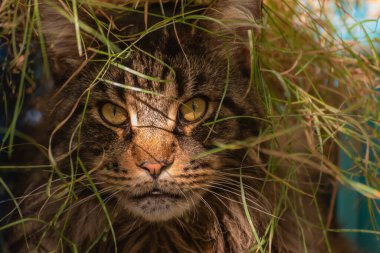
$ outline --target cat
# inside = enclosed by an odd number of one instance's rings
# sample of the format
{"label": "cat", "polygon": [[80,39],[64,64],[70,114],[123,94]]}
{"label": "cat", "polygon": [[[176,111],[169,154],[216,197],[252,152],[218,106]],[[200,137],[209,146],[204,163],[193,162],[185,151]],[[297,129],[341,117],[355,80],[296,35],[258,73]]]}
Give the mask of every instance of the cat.
{"label": "cat", "polygon": [[[104,23],[96,25],[90,18],[90,8],[83,4],[79,18],[89,24],[81,42],[88,54],[87,58],[78,56],[77,34],[74,25],[66,17],[71,15],[58,2],[44,0],[40,5],[41,29],[44,36],[55,89],[35,106],[45,115],[38,125],[26,131],[49,149],[45,152],[32,151],[34,164],[51,162],[52,170],[29,172],[23,184],[20,206],[25,223],[14,227],[8,236],[10,252],[142,252],[147,253],[170,252],[208,252],[212,253],[269,252],[315,253],[328,252],[328,246],[336,252],[350,252],[335,247],[335,237],[328,240],[315,207],[314,199],[288,189],[288,201],[295,200],[292,204],[282,202],[281,189],[284,185],[268,176],[266,169],[269,157],[260,153],[260,146],[265,147],[265,142],[250,149],[222,149],[223,145],[258,137],[266,127],[264,106],[258,85],[249,86],[251,72],[248,29],[257,37],[262,4],[260,0],[217,0],[208,8],[180,6],[180,3],[150,4],[148,17],[141,11],[122,11],[108,10],[96,12]],[[101,51],[107,52],[111,48],[115,50],[117,57],[107,62]],[[163,23],[163,9],[166,17],[174,17],[180,21]],[[95,38],[87,31],[103,29]],[[101,34],[113,43],[106,48]],[[284,168],[280,168],[276,175],[286,175]],[[197,19],[197,15],[204,15],[209,19]],[[183,7],[188,14],[181,14]],[[147,27],[151,32],[144,34]]]}

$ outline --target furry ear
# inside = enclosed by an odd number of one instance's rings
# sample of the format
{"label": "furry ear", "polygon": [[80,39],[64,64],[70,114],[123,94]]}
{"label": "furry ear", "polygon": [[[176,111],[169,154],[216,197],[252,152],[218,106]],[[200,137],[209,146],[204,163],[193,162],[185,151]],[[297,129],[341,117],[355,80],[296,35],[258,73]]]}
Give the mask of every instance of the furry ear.
{"label": "furry ear", "polygon": [[78,51],[77,41],[74,23],[68,18],[73,15],[70,13],[57,2],[53,1],[43,1],[39,6],[39,10],[41,21],[41,26],[42,34],[44,37],[45,45],[51,69],[54,76],[60,76],[68,74],[68,75],[80,65],[83,60]]}
{"label": "furry ear", "polygon": [[[223,27],[231,32],[233,32],[243,36],[242,32],[247,32],[247,30],[252,29],[257,25],[257,21],[261,19],[261,14],[262,0],[216,0],[210,7],[209,17],[210,16],[220,21]],[[214,25],[214,29],[216,28]]]}
{"label": "furry ear", "polygon": [[238,63],[244,69],[250,69],[250,64],[251,62],[249,50],[249,31],[251,31],[253,35],[253,40],[258,35],[260,23],[262,7],[262,0],[217,0],[210,6],[206,15],[216,20],[213,22],[206,23],[206,28],[217,34],[217,38],[210,42],[213,47],[213,51],[219,55],[225,56],[226,52],[225,47],[227,42],[230,53],[229,53],[233,58],[238,59]]}

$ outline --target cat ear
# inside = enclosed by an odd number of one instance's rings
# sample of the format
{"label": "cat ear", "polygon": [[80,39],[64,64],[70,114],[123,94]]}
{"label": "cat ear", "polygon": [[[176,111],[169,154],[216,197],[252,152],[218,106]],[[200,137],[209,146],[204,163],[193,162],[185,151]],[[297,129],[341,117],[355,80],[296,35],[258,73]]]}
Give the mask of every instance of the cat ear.
{"label": "cat ear", "polygon": [[216,0],[210,7],[207,16],[211,17],[214,21],[208,23],[207,28],[217,35],[213,43],[214,47],[213,51],[219,54],[226,54],[226,45],[228,46],[229,54],[240,60],[243,65],[242,67],[250,67],[250,53],[249,46],[250,40],[255,40],[259,33],[260,23],[262,8],[262,0]]}
{"label": "cat ear", "polygon": [[219,21],[218,23],[214,23],[213,29],[223,29],[227,31],[235,33],[244,37],[247,30],[257,27],[258,21],[261,17],[262,0],[217,0],[210,7],[209,16]]}
{"label": "cat ear", "polygon": [[81,64],[84,58],[79,55],[76,33],[74,23],[70,18],[73,15],[67,11],[63,7],[52,1],[44,1],[39,5],[39,9],[41,24],[41,29],[50,66],[51,71],[54,77],[69,75]]}

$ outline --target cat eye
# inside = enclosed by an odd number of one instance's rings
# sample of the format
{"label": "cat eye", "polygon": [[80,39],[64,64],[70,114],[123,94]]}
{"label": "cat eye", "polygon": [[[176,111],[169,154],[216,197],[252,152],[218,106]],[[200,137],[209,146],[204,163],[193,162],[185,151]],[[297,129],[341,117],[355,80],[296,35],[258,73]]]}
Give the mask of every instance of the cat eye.
{"label": "cat eye", "polygon": [[196,121],[202,118],[206,112],[207,107],[207,103],[204,99],[197,97],[199,98],[194,98],[189,100],[183,104],[181,105],[180,110],[181,117],[184,121],[191,122]]}
{"label": "cat eye", "polygon": [[127,112],[123,109],[122,108],[111,103],[106,103],[102,105],[100,109],[100,113],[102,117],[105,122],[115,126],[118,126],[126,122],[127,118]]}

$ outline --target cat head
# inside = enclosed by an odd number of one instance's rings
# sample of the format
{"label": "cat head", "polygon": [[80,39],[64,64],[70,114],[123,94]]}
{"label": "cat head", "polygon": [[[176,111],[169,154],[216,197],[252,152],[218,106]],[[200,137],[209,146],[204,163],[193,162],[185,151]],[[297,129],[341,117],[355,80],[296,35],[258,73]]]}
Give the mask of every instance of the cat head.
{"label": "cat head", "polygon": [[[248,39],[247,31],[253,29],[260,12],[260,0],[227,0],[216,2],[212,7],[198,11],[188,9],[193,13],[205,15],[206,19],[197,21],[191,19],[175,23],[169,23],[144,35],[146,25],[151,28],[163,21],[161,17],[150,16],[148,25],[142,13],[111,13],[115,28],[109,32],[112,43],[121,50],[113,60],[102,58],[100,51],[107,52],[108,48],[102,45],[102,41],[83,37],[83,43],[88,47],[94,46],[98,53],[92,60],[84,61],[78,54],[74,25],[63,16],[54,13],[55,9],[47,5],[42,7],[42,25],[53,69],[53,74],[58,82],[69,79],[49,101],[51,110],[48,115],[51,123],[50,148],[60,170],[69,174],[73,165],[69,158],[78,153],[83,170],[89,171],[90,176],[99,192],[119,212],[126,212],[148,221],[163,221],[179,217],[194,210],[212,195],[221,194],[230,187],[239,187],[238,175],[244,159],[244,151],[223,151],[220,145],[257,135],[261,124],[255,118],[262,117],[260,98],[254,88],[248,89],[250,78],[246,59]],[[165,13],[173,13],[180,6],[166,5]],[[161,14],[159,6],[152,5],[149,10],[157,15]],[[122,36],[116,37],[111,34],[122,31]],[[141,36],[133,37],[136,33]]]}

